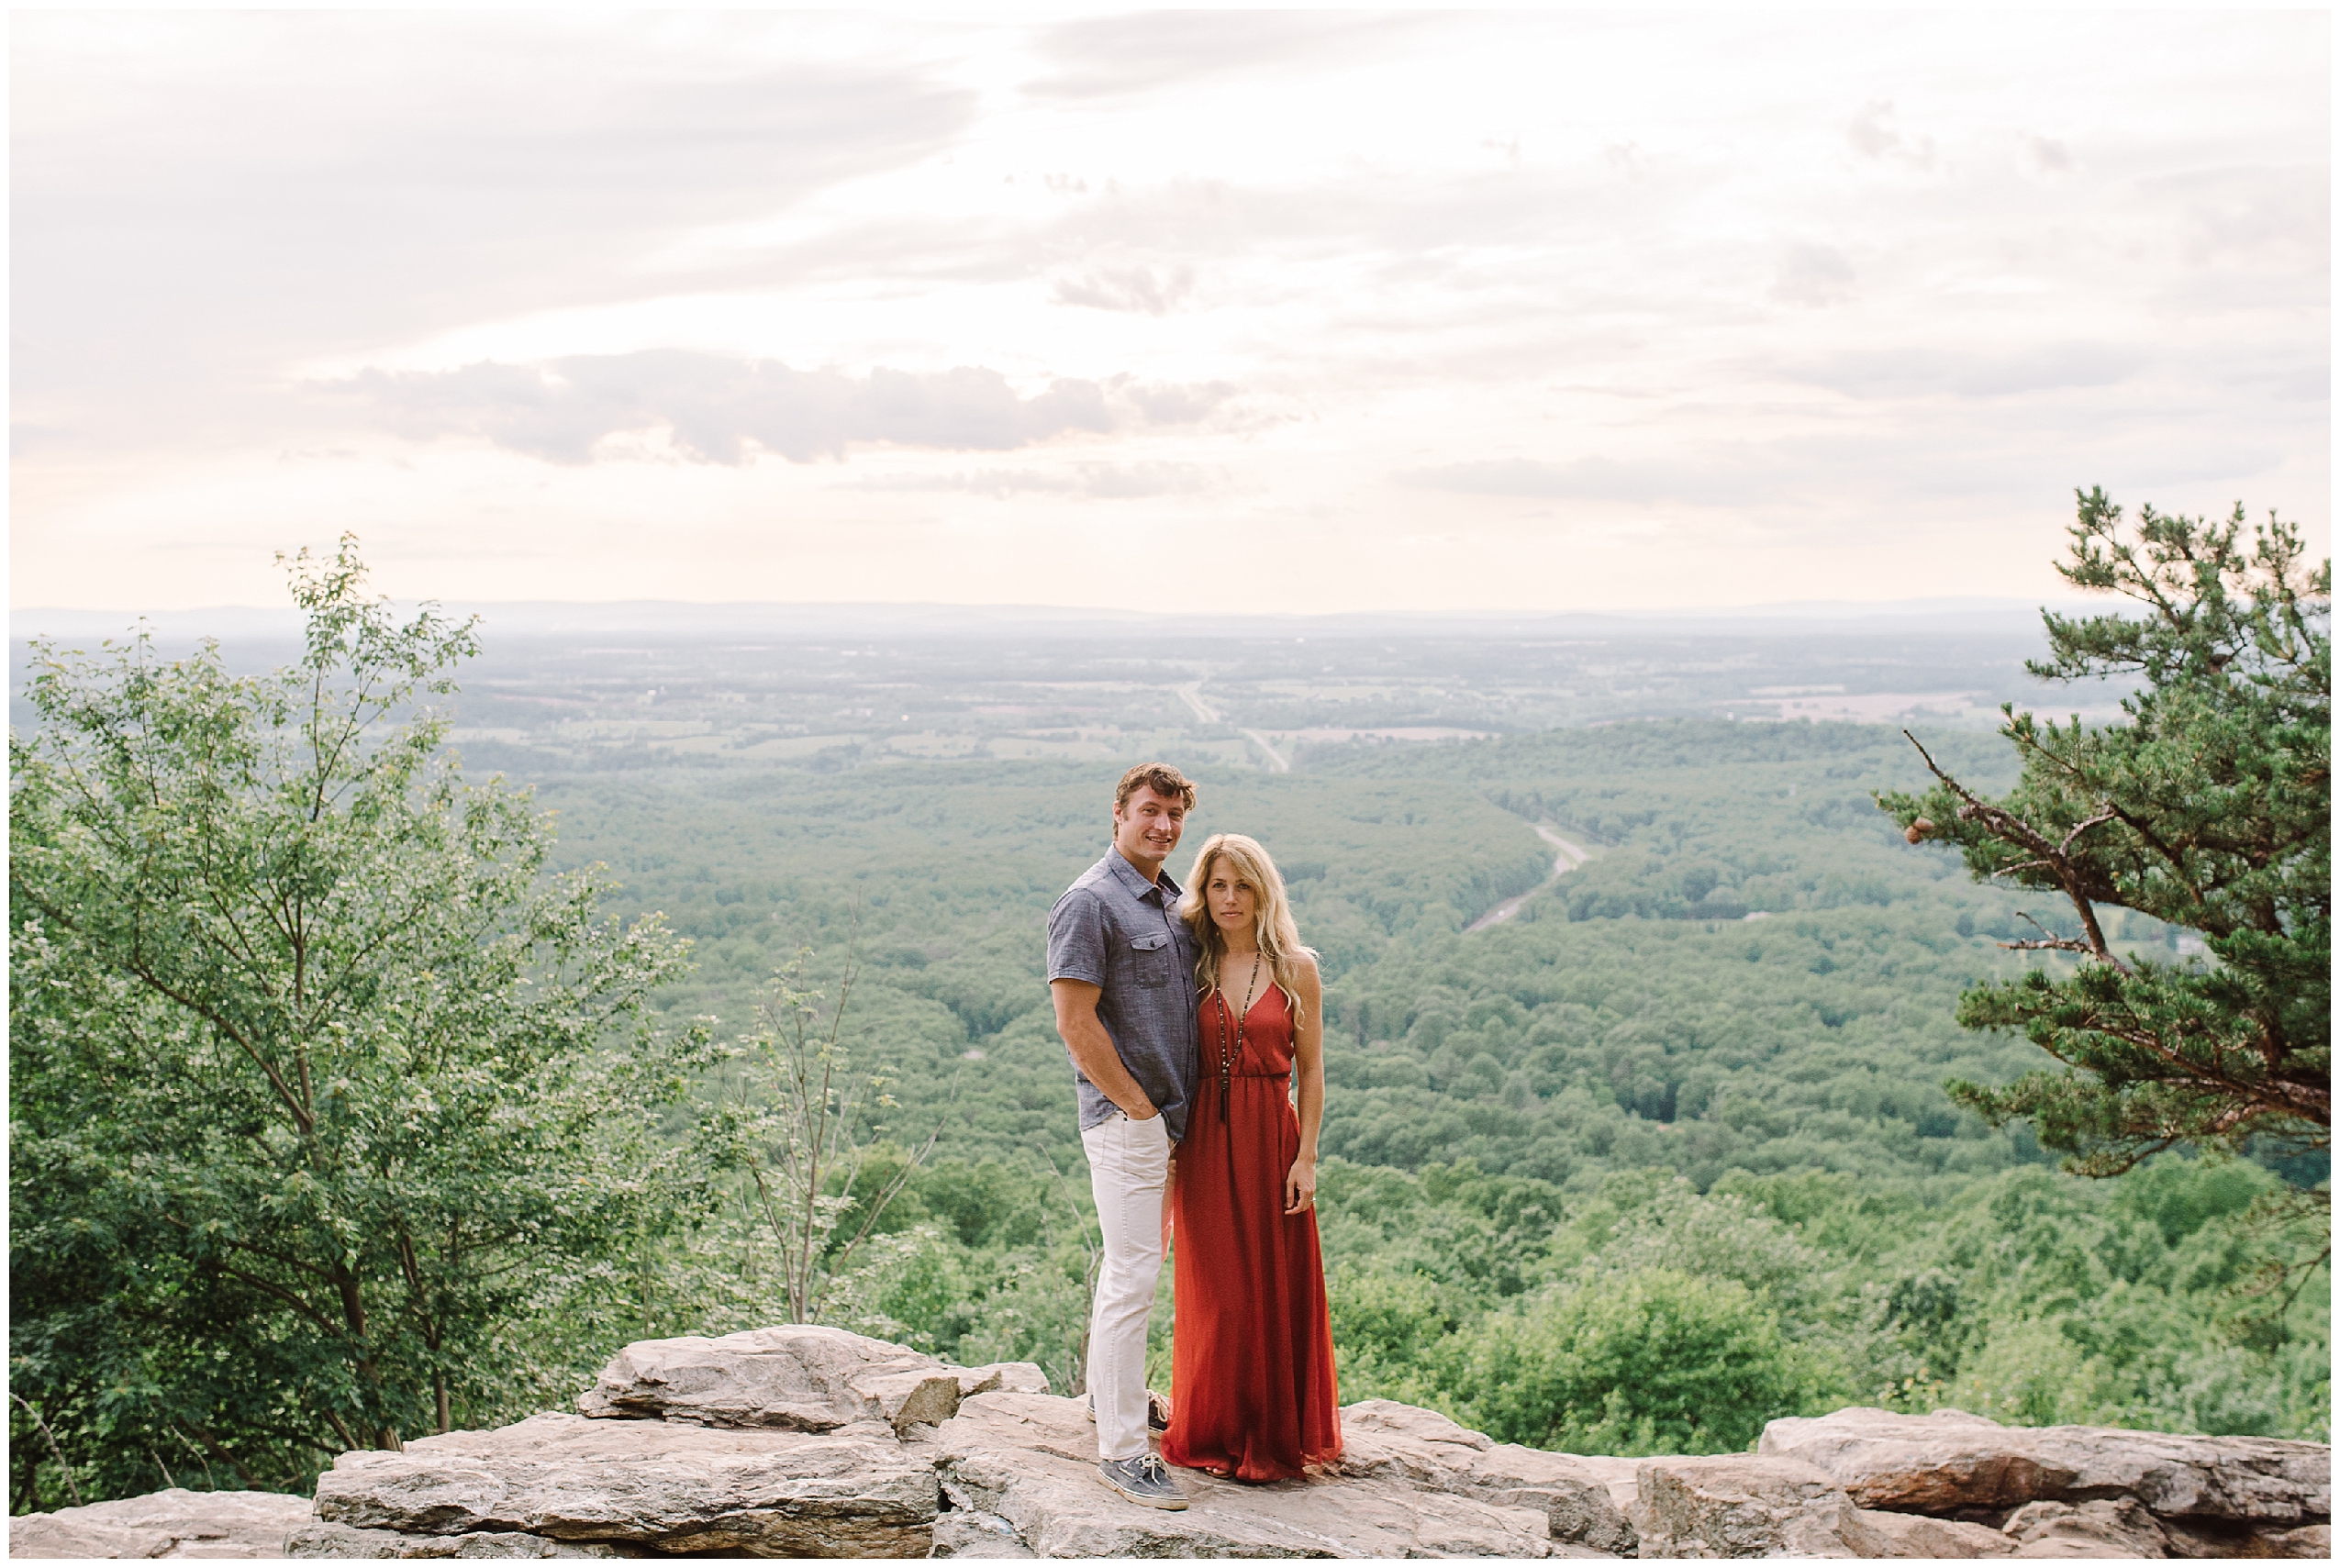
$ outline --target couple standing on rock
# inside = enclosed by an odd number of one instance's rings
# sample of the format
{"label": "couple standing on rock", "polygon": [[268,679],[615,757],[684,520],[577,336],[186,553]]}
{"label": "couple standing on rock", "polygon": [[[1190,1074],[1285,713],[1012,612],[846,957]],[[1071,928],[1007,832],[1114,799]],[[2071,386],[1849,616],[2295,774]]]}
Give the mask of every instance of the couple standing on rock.
{"label": "couple standing on rock", "polygon": [[[1115,792],[1112,848],[1061,896],[1049,917],[1048,967],[1057,1025],[1075,1065],[1081,1127],[1105,1248],[1092,1316],[1086,1377],[1104,1484],[1132,1502],[1172,1510],[1188,1506],[1163,1462],[1252,1483],[1288,1478],[1338,1457],[1342,1448],[1334,1365],[1315,1216],[1317,1141],[1323,1104],[1321,987],[1312,951],[1300,945],[1279,873],[1256,840],[1232,833],[1206,840],[1182,889],[1164,869],[1196,801],[1195,786],[1175,768],[1156,762],[1129,770]],[[1147,1325],[1166,1240],[1176,1248],[1173,1398],[1158,1458],[1147,1443],[1157,1407],[1144,1382]],[[1297,1113],[1287,1092],[1297,1064]]]}

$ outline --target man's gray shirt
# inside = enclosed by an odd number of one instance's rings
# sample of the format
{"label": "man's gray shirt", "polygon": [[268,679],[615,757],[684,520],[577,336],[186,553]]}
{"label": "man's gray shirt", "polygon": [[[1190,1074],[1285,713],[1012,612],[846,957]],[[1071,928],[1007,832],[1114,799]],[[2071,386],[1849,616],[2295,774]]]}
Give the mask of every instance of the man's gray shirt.
{"label": "man's gray shirt", "polygon": [[[1160,1111],[1170,1139],[1182,1141],[1198,1064],[1198,999],[1194,973],[1198,954],[1193,936],[1175,910],[1183,892],[1166,873],[1151,883],[1117,851],[1111,850],[1068,888],[1052,909],[1048,923],[1048,978],[1083,981],[1102,987],[1097,1011],[1125,1067]],[[1075,1065],[1083,1131],[1106,1121],[1118,1109]]]}

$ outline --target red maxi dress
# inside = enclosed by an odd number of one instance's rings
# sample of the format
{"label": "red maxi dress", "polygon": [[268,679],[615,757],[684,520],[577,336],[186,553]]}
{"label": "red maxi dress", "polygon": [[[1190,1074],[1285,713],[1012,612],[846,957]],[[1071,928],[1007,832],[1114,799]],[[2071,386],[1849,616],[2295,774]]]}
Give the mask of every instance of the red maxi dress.
{"label": "red maxi dress", "polygon": [[1164,1462],[1253,1483],[1289,1478],[1338,1457],[1343,1449],[1334,1362],[1315,1212],[1285,1216],[1283,1186],[1300,1143],[1298,1118],[1287,1093],[1294,1061],[1293,1018],[1282,991],[1271,984],[1242,1023],[1239,1055],[1234,1005],[1214,990],[1201,1003],[1201,1082],[1178,1152],[1171,1207],[1176,1289],[1172,1418],[1160,1449]]}

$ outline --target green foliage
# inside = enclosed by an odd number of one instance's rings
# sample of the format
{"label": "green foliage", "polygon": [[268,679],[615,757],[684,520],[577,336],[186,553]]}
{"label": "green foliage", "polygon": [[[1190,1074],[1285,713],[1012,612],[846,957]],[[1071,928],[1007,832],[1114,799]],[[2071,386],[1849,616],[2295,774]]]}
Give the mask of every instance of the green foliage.
{"label": "green foliage", "polygon": [[[2145,681],[2116,726],[2061,725],[2010,710],[2004,733],[2022,762],[2022,780],[2001,799],[1980,795],[1942,767],[1930,792],[1880,794],[1879,803],[1913,834],[1937,833],[1958,847],[1975,878],[2051,893],[2068,904],[2078,928],[2015,944],[2085,954],[2078,970],[1978,985],[1961,1000],[1959,1020],[1970,1029],[2019,1031],[2066,1066],[1997,1087],[1962,1082],[1955,1095],[1996,1123],[2022,1117],[2078,1171],[2102,1174],[2178,1144],[2239,1149],[2255,1140],[2326,1150],[2330,1125],[2330,563],[2309,569],[2299,531],[2272,519],[2247,538],[2242,508],[2222,523],[2142,511],[2133,534],[2101,490],[2082,494],[2065,578],[2079,590],[2123,595],[2138,607],[2133,616],[2045,617],[2051,653],[2034,673],[2067,680],[2125,673]],[[2212,963],[2184,963],[2117,953],[2099,912],[2112,905],[2204,934]]]}
{"label": "green foliage", "polygon": [[[1585,1199],[1558,1195],[1564,1220],[1492,1228],[1491,1244],[1521,1254],[1523,1281],[1438,1264],[1443,1245],[1382,1247],[1381,1237],[1432,1236],[1485,1222],[1487,1179],[1466,1171],[1411,1185],[1328,1163],[1326,1236],[1335,1322],[1362,1336],[1365,1393],[1413,1398],[1493,1430],[1577,1451],[1710,1451],[1744,1445],[1770,1417],[1859,1403],[1922,1410],[1950,1404],[2013,1422],[2077,1421],[2198,1431],[2328,1433],[2328,1279],[2275,1320],[2255,1314],[2234,1288],[2297,1239],[2238,1229],[2235,1218],[2280,1185],[2269,1173],[2242,1163],[2164,1158],[2100,1187],[2032,1168],[1980,1177],[1857,1179],[1824,1173],[1733,1176],[1703,1195],[1666,1173],[1616,1173]],[[1632,1363],[1636,1333],[1675,1344],[1665,1368]]]}
{"label": "green foliage", "polygon": [[1453,1342],[1441,1370],[1447,1387],[1475,1391],[1463,1408],[1477,1418],[1472,1423],[1502,1440],[1578,1452],[1623,1454],[1726,1452],[1748,1448],[1773,1416],[1803,1413],[1801,1379],[1775,1313],[1736,1279],[1702,1279],[1668,1268],[1637,1268],[1560,1284],[1519,1308],[1490,1314]]}
{"label": "green foliage", "polygon": [[778,974],[758,1010],[758,1029],[741,1038],[733,1059],[747,1069],[695,1129],[695,1142],[714,1168],[740,1173],[745,1180],[740,1196],[777,1258],[786,1322],[818,1322],[830,1276],[848,1268],[858,1247],[875,1230],[933,1144],[932,1137],[906,1158],[870,1160],[874,1150],[863,1135],[864,1123],[896,1107],[885,1076],[857,1072],[841,1037],[854,975],[849,962],[833,1006],[802,983],[810,954],[807,949]]}
{"label": "green foliage", "polygon": [[[1503,1439],[1584,1452],[1727,1451],[1744,1448],[1772,1418],[1865,1403],[1919,1411],[1952,1405],[2017,1423],[2061,1421],[2323,1438],[2328,1433],[2328,1286],[2272,1320],[2249,1314],[2234,1288],[2289,1240],[2237,1228],[2236,1219],[2279,1184],[2248,1163],[2162,1158],[2112,1182],[2090,1184],[2034,1166],[1984,1176],[1856,1178],[1822,1172],[1734,1175],[1703,1195],[1666,1171],[1613,1172],[1588,1195],[1453,1164],[1405,1173],[1327,1160],[1320,1198],[1342,1399],[1388,1397],[1433,1407]],[[1076,1346],[1086,1298],[1070,1191],[1052,1196],[1043,1174],[944,1163],[918,1174],[904,1201],[925,1207],[970,1193],[985,1218],[970,1230],[927,1216],[866,1248],[863,1264],[836,1285],[840,1322],[964,1360],[1040,1359],[1061,1387],[1077,1388]]]}
{"label": "green foliage", "polygon": [[[438,752],[445,720],[417,702],[445,694],[471,632],[426,612],[403,627],[362,590],[362,570],[347,540],[336,559],[291,563],[309,636],[299,665],[258,678],[230,676],[212,649],[164,664],[142,639],[94,658],[39,646],[30,695],[42,728],[11,742],[11,1390],[39,1406],[94,1495],[151,1488],[164,1461],[252,1486],[297,1486],[330,1453],[525,1408],[565,1387],[629,1316],[615,1259],[665,1226],[690,1195],[680,1152],[655,1137],[659,1108],[683,1098],[708,1062],[703,1040],[653,1030],[642,998],[680,966],[679,946],[652,921],[623,929],[598,913],[592,874],[547,875],[548,830],[523,794],[469,784]],[[39,1448],[17,1442],[17,1497],[29,1499]]]}
{"label": "green foliage", "polygon": [[1014,1360],[1038,1362],[1060,1391],[1083,1388],[1082,1351],[1098,1246],[1093,1220],[1067,1181],[1034,1162],[945,1161],[912,1170],[887,1217],[906,1223],[864,1246],[859,1262],[834,1280],[823,1321],[908,1344],[969,1364]]}
{"label": "green foliage", "polygon": [[[2084,1343],[2108,1278],[2035,1301],[1947,1225],[1981,1206],[1980,1230],[2008,1227],[2019,1280],[2053,1281],[2105,1221],[2094,1198],[2033,1231],[1990,1195],[2026,1169],[2061,1194],[2021,1126],[1996,1131],[1943,1095],[1945,1075],[2000,1081],[2021,1073],[2029,1046],[1957,1029],[1955,998],[1976,976],[2064,972],[2060,955],[2002,951],[2021,895],[1967,884],[1947,855],[1911,849],[1873,809],[1871,791],[1914,785],[1923,767],[1899,737],[1878,728],[1668,722],[1532,735],[1450,747],[1319,749],[1309,775],[1205,780],[1196,830],[1254,829],[1308,873],[1292,885],[1304,933],[1327,946],[1329,1101],[1321,1219],[1343,1397],[1389,1396],[1487,1420],[1464,1347],[1508,1314],[1515,1346],[1561,1343],[1537,1313],[1592,1278],[1670,1272],[1737,1285],[1776,1324],[1772,1414],[1856,1401],[1929,1409],[2001,1339],[1995,1365],[2021,1368],[2055,1345],[2014,1332],[2030,1320],[2116,1373],[2085,1403],[2093,1418],[2172,1425],[2219,1419],[2220,1389],[2258,1388],[2260,1430],[2311,1430],[2320,1302],[2301,1299],[2273,1335],[2241,1323],[2254,1269],[2279,1240],[2241,1230],[2245,1211],[2281,1184],[2256,1165],[2149,1165],[2112,1189],[2125,1227],[2163,1254],[2208,1229],[2242,1251],[2122,1284],[2122,1299],[2171,1351]],[[1074,1387],[1086,1262],[1072,1222],[1086,1207],[1064,1062],[1037,968],[1040,913],[1098,846],[1098,781],[1086,771],[959,764],[869,771],[850,780],[666,778],[635,795],[596,779],[552,785],[578,818],[590,799],[596,851],[630,861],[636,906],[667,910],[712,959],[688,1005],[733,1007],[734,973],[809,931],[838,940],[858,895],[869,967],[856,994],[857,1049],[893,1070],[904,1139],[938,1125],[952,1182],[985,1162],[1045,1195],[1053,1240],[976,1241],[950,1192],[921,1172],[839,1304],[858,1322],[969,1360],[1028,1354]],[[1516,854],[1523,875],[1550,863],[1525,819],[1549,819],[1596,853],[1502,927],[1466,936],[1460,928],[1518,883],[1479,876],[1457,846]],[[1578,1408],[1577,1442],[1626,1443],[1662,1410],[1608,1411],[1606,1392]],[[1978,734],[1944,751],[1970,774],[1993,779],[2000,743]],[[2168,951],[2166,926],[2115,911],[2114,931]],[[1716,888],[1766,919],[1725,918]],[[1413,890],[1376,906],[1376,886]]]}
{"label": "green foliage", "polygon": [[[815,1095],[858,1153],[808,1177],[814,1236],[796,1252],[823,1319],[966,1362],[1035,1360],[1061,1390],[1078,1390],[1097,1245],[1065,1062],[1042,974],[1044,911],[1104,846],[1113,764],[890,762],[840,773],[650,766],[540,777],[538,801],[563,812],[557,851],[526,796],[467,784],[440,751],[426,680],[362,758],[408,756],[408,785],[354,785],[309,824],[262,809],[258,787],[190,788],[173,814],[244,802],[178,844],[248,908],[286,880],[278,839],[355,860],[312,884],[336,927],[307,951],[367,952],[366,984],[335,994],[340,1034],[276,1027],[265,1048],[337,1085],[310,1160],[266,1075],[214,1025],[120,968],[20,891],[16,903],[15,1382],[48,1412],[93,1496],[233,1473],[189,1422],[277,1485],[340,1442],[318,1409],[410,1432],[436,1422],[430,1372],[447,1370],[451,1418],[470,1425],[568,1401],[596,1361],[630,1337],[739,1329],[791,1315],[792,1277],[736,1156],[748,1142],[776,1170],[775,1032],[752,1016],[775,971],[808,945],[831,958],[790,988],[839,990],[838,954],[862,959],[835,1051],[898,1103]],[[1871,799],[1922,785],[1922,762],[1878,727],[1666,720],[1433,746],[1316,746],[1285,776],[1165,750],[1204,783],[1193,832],[1252,831],[1275,849],[1329,978],[1322,1232],[1343,1398],[1400,1397],[1526,1440],[1607,1451],[1743,1447],[1768,1417],[1852,1403],[2315,1437],[2328,1430],[2328,1279],[2264,1293],[2263,1268],[2301,1250],[2280,1179],[2257,1163],[2158,1157],[2106,1184],[2054,1173],[2024,1121],[1997,1127],[1944,1096],[1944,1078],[2005,1084],[2036,1058],[2023,1039],[1956,1027],[1956,998],[1974,983],[2067,984],[2071,956],[1997,945],[2022,933],[2022,891],[1967,883],[1951,854],[1902,843]],[[352,1343],[226,1274],[241,1242],[308,1234],[329,1219],[356,1258],[384,1391],[373,1407],[326,1405],[359,1380],[318,1372]],[[433,1361],[377,1242],[437,1206],[526,1214],[536,1228],[486,1260]],[[42,735],[17,746],[19,879],[89,861],[65,763],[164,744],[105,740],[44,712]],[[147,672],[214,731],[275,735],[260,694],[205,657]],[[214,943],[174,973],[237,975],[199,896],[150,896],[138,930]],[[169,857],[115,852],[110,882],[57,905],[113,920],[130,884],[209,889]],[[2021,787],[2003,741],[1976,734],[1936,746],[1937,760],[1978,788]],[[1465,928],[1551,873],[1541,823],[1593,851],[1501,926]],[[17,1507],[60,1500],[37,1429],[16,1410]],[[2107,941],[2175,958],[2171,927],[2143,906],[2098,911]],[[1163,1387],[1173,1326],[1166,1280],[1148,1362]],[[303,687],[340,704],[361,686],[347,674]],[[687,975],[659,931],[666,921],[694,944]],[[581,989],[592,963],[631,988]]]}
{"label": "green foliage", "polygon": [[[835,988],[849,947],[864,955],[843,1042],[867,1070],[884,1073],[901,1106],[886,1116],[895,1142],[912,1147],[940,1127],[940,1154],[1042,1153],[1075,1176],[1083,1168],[1064,1047],[1055,1034],[1044,974],[1044,918],[1058,894],[1107,848],[1112,777],[1054,763],[961,762],[943,767],[900,765],[840,779],[788,774],[564,778],[544,782],[541,798],[562,809],[563,854],[574,863],[605,862],[626,881],[624,907],[661,915],[692,940],[696,972],[659,996],[670,1015],[749,1018],[769,974],[802,945],[817,945],[833,964],[806,983]],[[1354,968],[1426,931],[1450,933],[1501,898],[1533,886],[1550,868],[1548,851],[1518,819],[1459,783],[1332,780],[1238,774],[1209,777],[1187,843],[1229,825],[1271,835],[1326,966]]]}
{"label": "green foliage", "polygon": [[1328,1300],[1339,1384],[1347,1401],[1378,1397],[1421,1405],[1440,1397],[1430,1355],[1458,1324],[1452,1294],[1424,1273],[1398,1274],[1368,1260],[1347,1259],[1328,1271]]}

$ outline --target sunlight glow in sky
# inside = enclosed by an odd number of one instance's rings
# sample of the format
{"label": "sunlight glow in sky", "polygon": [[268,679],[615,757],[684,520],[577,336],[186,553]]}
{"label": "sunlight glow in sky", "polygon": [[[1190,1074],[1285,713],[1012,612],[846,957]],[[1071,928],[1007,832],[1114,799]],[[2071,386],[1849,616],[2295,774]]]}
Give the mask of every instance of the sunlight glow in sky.
{"label": "sunlight glow in sky", "polygon": [[852,17],[243,13],[13,18],[12,605],[146,609],[282,602],[271,552],[357,530],[384,590],[442,598],[995,602],[1228,610],[1581,609],[2059,593],[2051,571],[2077,484],[2183,510],[2280,509],[2328,552],[2330,24],[2318,13],[1671,17],[1170,13],[993,26]]}

